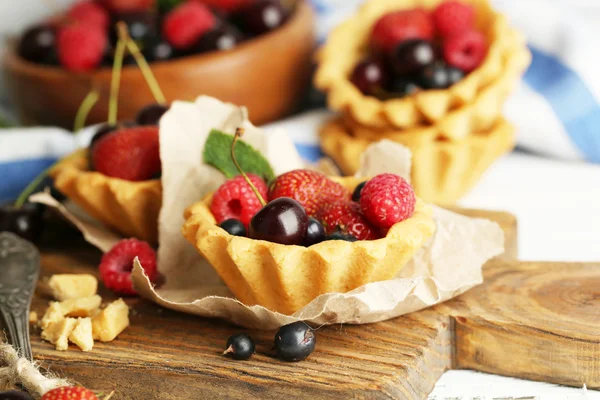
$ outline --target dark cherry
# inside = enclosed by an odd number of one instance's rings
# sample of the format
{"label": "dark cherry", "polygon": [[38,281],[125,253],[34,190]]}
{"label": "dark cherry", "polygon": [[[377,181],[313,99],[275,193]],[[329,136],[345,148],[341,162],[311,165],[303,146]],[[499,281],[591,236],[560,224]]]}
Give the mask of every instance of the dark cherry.
{"label": "dark cherry", "polygon": [[412,94],[416,92],[420,89],[419,85],[413,80],[407,77],[395,77],[392,81],[388,86],[388,91],[394,95],[402,97]]}
{"label": "dark cherry", "polygon": [[325,230],[323,226],[319,221],[312,217],[309,217],[308,227],[307,230],[306,235],[304,239],[303,245],[307,247],[321,242],[325,239],[326,235]]}
{"label": "dark cherry", "polygon": [[416,72],[428,65],[432,64],[435,60],[435,50],[433,45],[429,41],[418,39],[411,39],[400,43],[390,54],[390,64],[396,74],[404,75]]}
{"label": "dark cherry", "polygon": [[352,195],[352,201],[357,202],[359,203],[362,190],[367,182],[368,181],[364,181],[357,185]]}
{"label": "dark cherry", "polygon": [[241,28],[243,32],[253,35],[258,35],[275,30],[284,24],[288,17],[288,13],[279,0],[260,0],[240,9],[232,18]]}
{"label": "dark cherry", "polygon": [[426,89],[444,89],[450,87],[450,80],[448,68],[444,64],[437,63],[425,67],[421,72],[419,76],[419,81],[422,87]]}
{"label": "dark cherry", "polygon": [[460,81],[464,78],[465,74],[463,71],[455,67],[448,66],[447,69],[449,82],[449,86],[459,82]]}
{"label": "dark cherry", "polygon": [[159,122],[162,116],[168,111],[170,107],[166,105],[160,104],[150,104],[141,109],[138,113],[136,119],[137,124],[142,126],[147,125],[158,125]]}
{"label": "dark cherry", "polygon": [[376,93],[382,89],[387,84],[387,74],[382,63],[368,59],[357,64],[350,77],[350,81],[364,94],[369,95]]}
{"label": "dark cherry", "polygon": [[218,50],[229,50],[237,46],[243,39],[243,34],[234,26],[226,23],[222,23],[216,28],[203,35],[197,44],[192,47],[191,52],[196,53],[206,52]]}
{"label": "dark cherry", "polygon": [[0,400],[35,400],[32,396],[25,392],[15,390],[12,390],[8,391],[0,392]]}
{"label": "dark cherry", "polygon": [[11,232],[23,238],[32,242],[37,242],[40,238],[44,228],[43,214],[44,206],[40,204],[32,203],[26,203],[18,209],[10,204],[0,206],[0,231],[6,231]]}
{"label": "dark cherry", "polygon": [[113,16],[110,32],[110,41],[113,46],[118,42],[118,34],[116,28],[116,23],[121,21],[125,23],[127,26],[129,34],[134,41],[143,43],[144,44],[158,36],[158,13],[151,11],[140,11],[142,12],[118,13]]}
{"label": "dark cherry", "polygon": [[247,360],[254,354],[255,350],[255,346],[254,342],[250,336],[246,334],[237,334],[230,337],[227,341],[226,345],[226,349],[223,353],[223,355],[231,355],[232,358],[238,360]]}
{"label": "dark cherry", "polygon": [[298,321],[281,327],[277,332],[274,339],[276,353],[279,358],[285,361],[300,361],[305,359],[315,350],[316,342],[316,336],[312,328],[302,321]]}
{"label": "dark cherry", "polygon": [[253,239],[261,240],[288,245],[301,245],[305,237],[308,226],[308,217],[303,207],[296,201],[290,198],[282,197],[270,202],[261,209],[251,220],[249,228],[249,237]]}
{"label": "dark cherry", "polygon": [[357,238],[349,234],[345,234],[341,232],[338,231],[333,233],[327,237],[327,240],[339,240],[351,242],[354,242],[358,240]]}
{"label": "dark cherry", "polygon": [[18,54],[23,58],[32,62],[46,64],[56,64],[57,60],[57,56],[55,48],[56,33],[54,28],[49,26],[40,25],[28,29],[23,35],[18,46]]}
{"label": "dark cherry", "polygon": [[148,62],[163,61],[169,60],[173,58],[177,55],[175,50],[168,42],[163,39],[157,39],[149,41],[144,47],[142,51],[145,58]]}
{"label": "dark cherry", "polygon": [[240,220],[231,218],[233,219],[228,219],[222,222],[218,225],[230,234],[234,236],[241,236],[245,237],[247,234],[246,228]]}

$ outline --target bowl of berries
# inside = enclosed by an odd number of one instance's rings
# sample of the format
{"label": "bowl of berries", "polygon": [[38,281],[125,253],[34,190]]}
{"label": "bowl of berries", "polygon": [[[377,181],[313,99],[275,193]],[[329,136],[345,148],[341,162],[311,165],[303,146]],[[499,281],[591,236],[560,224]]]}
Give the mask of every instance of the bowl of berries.
{"label": "bowl of berries", "polygon": [[[116,28],[119,23],[125,24],[129,34],[138,46],[156,78],[162,85],[164,103],[169,103],[177,99],[190,101],[203,94],[246,106],[253,121],[263,124],[293,111],[308,85],[314,41],[312,8],[301,0],[83,0],[78,2],[64,14],[29,28],[9,49],[5,58],[7,81],[23,124],[55,125],[70,128],[83,99],[93,90],[99,92],[100,100],[90,111],[88,121],[95,124],[106,120],[115,57],[119,37]],[[125,54],[121,76],[118,113],[120,120],[131,120],[147,105],[154,102],[157,94],[148,89],[143,71],[136,67],[136,55],[130,52]]]}

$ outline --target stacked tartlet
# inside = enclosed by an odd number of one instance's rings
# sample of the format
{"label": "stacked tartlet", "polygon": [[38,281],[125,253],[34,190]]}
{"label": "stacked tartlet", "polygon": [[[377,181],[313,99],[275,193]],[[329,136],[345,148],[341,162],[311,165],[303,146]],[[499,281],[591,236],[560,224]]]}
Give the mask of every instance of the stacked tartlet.
{"label": "stacked tartlet", "polygon": [[530,57],[523,37],[509,26],[505,18],[494,11],[486,0],[454,1],[438,1],[374,0],[366,3],[357,14],[335,29],[319,53],[319,66],[315,79],[316,85],[327,92],[329,106],[342,114],[324,126],[320,136],[323,150],[336,161],[344,173],[353,174],[358,168],[361,153],[370,143],[383,139],[389,139],[408,146],[413,152],[413,184],[418,195],[428,201],[450,205],[467,191],[494,160],[513,147],[513,128],[500,116],[505,101],[529,63]]}

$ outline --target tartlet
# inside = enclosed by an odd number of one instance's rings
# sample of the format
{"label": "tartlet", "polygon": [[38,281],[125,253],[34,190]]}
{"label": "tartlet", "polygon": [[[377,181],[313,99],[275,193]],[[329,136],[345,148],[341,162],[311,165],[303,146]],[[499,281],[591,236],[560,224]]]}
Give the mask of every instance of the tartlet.
{"label": "tartlet", "polygon": [[[510,27],[505,17],[494,11],[487,0],[469,0],[476,10],[476,23],[478,30],[486,35],[489,45],[487,56],[481,65],[458,82],[447,89],[439,90],[423,90],[400,99],[383,100],[362,94],[349,79],[350,72],[365,54],[371,29],[375,22],[382,16],[392,11],[417,7],[433,8],[444,0],[371,0],[363,5],[357,14],[347,20],[334,30],[323,47],[320,49],[317,57],[319,64],[315,77],[315,83],[317,87],[327,92],[329,107],[346,115],[365,127],[381,129],[405,129],[440,121],[449,113],[469,104],[482,115],[498,115],[503,102],[495,102],[485,103],[478,98],[480,92],[487,90],[487,97],[503,99],[517,81],[520,75],[529,62],[529,55],[524,38]],[[464,136],[466,122],[455,123],[456,127],[451,129],[451,123],[447,122],[445,128],[450,136]],[[506,68],[507,63],[513,63],[513,59],[517,59],[519,73],[514,73],[513,68]]]}
{"label": "tartlet", "polygon": [[50,175],[54,180],[54,184],[57,189],[93,217],[110,228],[127,237],[135,237],[146,241],[152,244],[158,244],[158,217],[162,202],[162,187],[159,179],[135,182],[109,177],[98,172],[90,171],[87,154],[87,150],[82,150],[64,159],[51,170]]}
{"label": "tartlet", "polygon": [[[230,235],[218,226],[210,210],[211,193],[201,201],[188,208],[185,213],[186,221],[182,229],[184,236],[212,266],[237,299],[247,305],[259,305],[284,314],[293,314],[320,295],[333,292],[348,292],[370,282],[393,279],[403,267],[433,234],[435,230],[431,207],[418,198],[413,216],[394,225],[384,237],[378,240],[350,242],[331,240],[308,247],[285,245]],[[355,178],[335,178],[347,188],[352,189],[361,181]]]}
{"label": "tartlet", "polygon": [[[410,134],[400,134],[387,138],[409,147],[412,153],[412,184],[417,195],[426,201],[442,205],[452,205],[475,185],[487,168],[498,158],[513,148],[515,139],[513,126],[504,119],[499,119],[489,130],[473,133],[462,140],[450,141],[439,135],[434,126],[428,130]],[[336,162],[344,174],[352,175],[358,170],[362,154],[368,146],[374,142],[374,138],[358,137],[353,135],[342,119],[338,117],[323,126],[320,133],[320,140],[323,151]]]}

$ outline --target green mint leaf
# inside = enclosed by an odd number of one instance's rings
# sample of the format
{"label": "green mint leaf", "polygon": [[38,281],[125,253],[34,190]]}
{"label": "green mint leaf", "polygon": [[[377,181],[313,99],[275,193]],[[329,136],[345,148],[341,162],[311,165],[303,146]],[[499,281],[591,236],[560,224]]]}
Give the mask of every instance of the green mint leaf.
{"label": "green mint leaf", "polygon": [[[206,141],[203,156],[203,161],[219,170],[229,179],[234,177],[240,174],[231,158],[231,147],[233,140],[233,136],[213,129],[210,133]],[[260,152],[241,140],[238,140],[235,147],[235,153],[236,159],[245,173],[252,173],[262,177],[267,183],[276,177],[269,163]]]}

